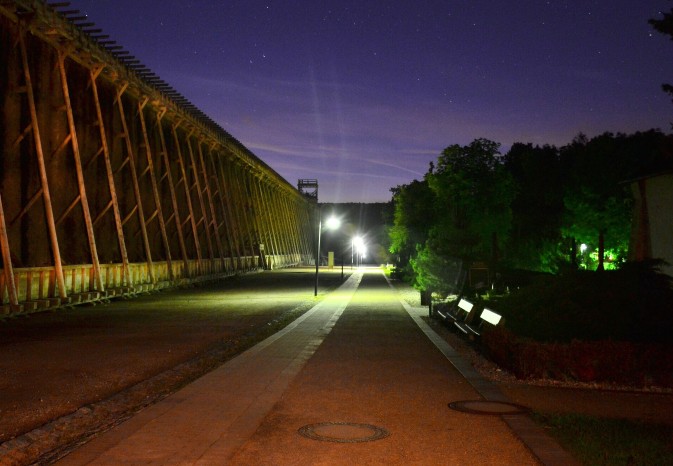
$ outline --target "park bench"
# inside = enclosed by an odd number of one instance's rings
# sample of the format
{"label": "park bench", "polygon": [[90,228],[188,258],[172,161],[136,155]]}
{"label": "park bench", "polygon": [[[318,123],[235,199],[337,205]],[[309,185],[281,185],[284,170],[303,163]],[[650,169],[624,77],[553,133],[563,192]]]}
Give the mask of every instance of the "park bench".
{"label": "park bench", "polygon": [[502,321],[502,316],[487,308],[484,308],[480,316],[479,321],[475,324],[464,321],[462,323],[456,322],[455,325],[464,333],[469,336],[480,337],[484,327],[484,325],[487,325],[495,327]]}
{"label": "park bench", "polygon": [[472,310],[473,304],[466,299],[460,298],[457,303],[449,307],[437,307],[435,312],[443,319],[450,324],[458,322],[465,322]]}
{"label": "park bench", "polygon": [[447,319],[450,323],[452,321],[457,328],[466,334],[470,333],[466,328],[467,323],[471,317],[474,306],[474,304],[466,300],[461,298],[458,303],[453,312],[447,315]]}
{"label": "park bench", "polygon": [[458,306],[466,304],[462,303],[461,305],[461,301],[467,301],[460,299],[459,300],[447,298],[439,300],[435,299],[431,302],[430,311],[430,317],[439,316],[443,320],[452,323],[456,320],[459,311]]}

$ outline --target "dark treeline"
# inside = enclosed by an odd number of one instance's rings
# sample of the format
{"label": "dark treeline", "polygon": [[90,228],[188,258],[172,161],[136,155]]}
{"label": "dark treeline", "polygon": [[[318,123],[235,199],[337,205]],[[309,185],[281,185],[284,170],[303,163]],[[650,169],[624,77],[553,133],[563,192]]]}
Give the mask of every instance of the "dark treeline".
{"label": "dark treeline", "polygon": [[673,136],[650,130],[629,135],[606,133],[590,139],[581,134],[564,147],[516,143],[503,156],[498,143],[480,138],[465,146],[453,145],[446,148],[422,179],[392,189],[394,213],[393,225],[390,229],[390,251],[404,270],[413,276],[417,286],[422,289],[449,290],[458,270],[465,270],[477,262],[487,264],[491,271],[519,269],[555,273],[567,267],[592,269],[617,268],[625,262],[629,244],[633,198],[629,181],[640,177],[673,169]]}

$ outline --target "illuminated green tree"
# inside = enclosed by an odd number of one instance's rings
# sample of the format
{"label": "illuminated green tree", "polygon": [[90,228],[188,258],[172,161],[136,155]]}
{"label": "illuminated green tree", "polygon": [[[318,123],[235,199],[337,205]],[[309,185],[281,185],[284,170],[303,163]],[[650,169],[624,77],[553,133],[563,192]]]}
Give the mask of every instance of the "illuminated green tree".
{"label": "illuminated green tree", "polygon": [[410,258],[416,253],[417,245],[424,244],[428,237],[429,231],[434,222],[435,195],[430,189],[425,179],[421,181],[415,180],[409,184],[396,187],[392,189],[393,195],[394,213],[393,224],[389,231],[390,241],[390,252],[398,256],[402,266],[408,264]]}

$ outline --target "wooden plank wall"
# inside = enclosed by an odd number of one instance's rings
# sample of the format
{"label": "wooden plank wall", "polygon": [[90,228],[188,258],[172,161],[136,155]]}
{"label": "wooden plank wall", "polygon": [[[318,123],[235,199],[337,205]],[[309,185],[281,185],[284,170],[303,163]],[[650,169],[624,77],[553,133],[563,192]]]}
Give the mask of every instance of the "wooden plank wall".
{"label": "wooden plank wall", "polygon": [[288,267],[312,260],[311,214],[316,207],[274,171],[159,78],[112,45],[55,9],[63,4],[48,5],[38,0],[0,1],[0,276],[0,316],[130,294],[264,268]]}

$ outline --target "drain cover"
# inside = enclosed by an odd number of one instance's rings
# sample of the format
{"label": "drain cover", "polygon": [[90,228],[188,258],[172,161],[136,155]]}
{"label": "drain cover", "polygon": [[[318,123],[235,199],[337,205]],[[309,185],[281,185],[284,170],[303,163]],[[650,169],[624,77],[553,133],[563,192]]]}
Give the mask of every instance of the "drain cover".
{"label": "drain cover", "polygon": [[345,422],[322,422],[324,423],[310,424],[302,427],[298,430],[299,434],[307,438],[315,440],[343,443],[355,443],[375,441],[390,436],[389,432],[383,428],[368,424]]}
{"label": "drain cover", "polygon": [[527,407],[513,403],[482,400],[467,400],[449,403],[449,408],[459,411],[474,414],[500,415],[521,414],[526,414],[530,411]]}

